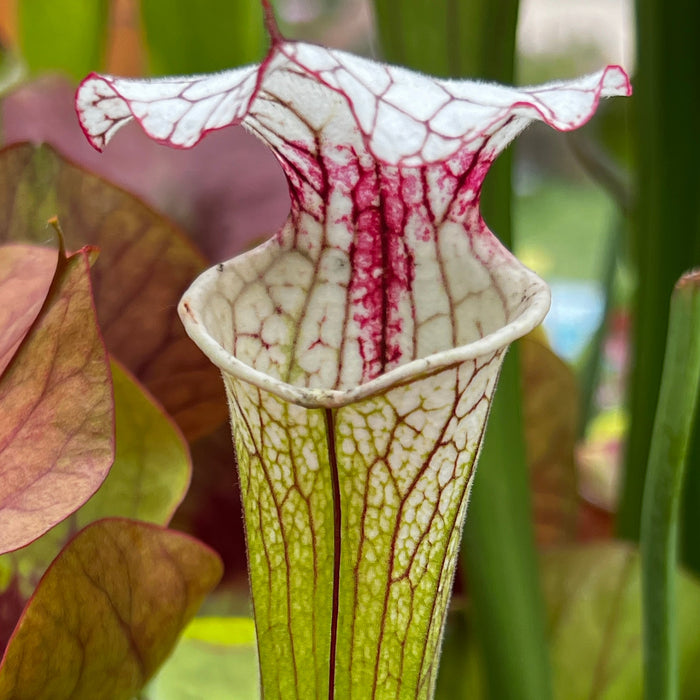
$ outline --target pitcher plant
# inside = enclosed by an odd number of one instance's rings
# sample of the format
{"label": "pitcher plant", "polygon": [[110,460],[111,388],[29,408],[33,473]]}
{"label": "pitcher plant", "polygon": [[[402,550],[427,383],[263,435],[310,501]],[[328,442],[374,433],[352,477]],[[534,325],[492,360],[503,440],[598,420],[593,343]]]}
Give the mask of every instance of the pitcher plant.
{"label": "pitcher plant", "polygon": [[282,38],[266,3],[270,49],[262,63],[211,75],[139,80],[92,74],[80,85],[76,105],[86,137],[101,150],[120,127],[134,118],[154,140],[180,149],[195,146],[208,132],[239,123],[271,147],[289,182],[291,210],[285,224],[263,245],[203,273],[183,296],[179,312],[189,335],[221,370],[228,397],[241,487],[263,694],[267,698],[432,698],[441,640],[471,485],[498,374],[508,345],[540,324],[551,302],[547,285],[500,244],[479,215],[481,185],[492,161],[533,119],[563,131],[575,129],[592,117],[602,97],[631,93],[627,75],[616,65],[580,79],[527,88],[433,78],[338,51]]}

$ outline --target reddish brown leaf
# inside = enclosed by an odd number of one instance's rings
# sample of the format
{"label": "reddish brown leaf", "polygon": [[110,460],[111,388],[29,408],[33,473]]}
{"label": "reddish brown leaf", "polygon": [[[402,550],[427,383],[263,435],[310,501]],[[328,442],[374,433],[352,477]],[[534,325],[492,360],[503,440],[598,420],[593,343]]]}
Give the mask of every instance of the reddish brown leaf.
{"label": "reddish brown leaf", "polygon": [[573,540],[578,504],[576,471],[574,457],[578,405],[576,380],[571,368],[555,355],[544,341],[532,334],[521,341],[521,354],[523,370],[523,404],[527,454],[530,467],[536,533],[539,544],[549,545]]}
{"label": "reddish brown leaf", "polygon": [[57,255],[55,250],[25,245],[6,245],[0,247],[0,377],[40,311],[49,289],[56,267]]}
{"label": "reddish brown leaf", "polygon": [[204,598],[220,578],[222,566],[217,555],[190,537],[155,526],[122,519],[107,519],[88,526],[67,545],[46,573],[28,604],[7,649],[0,668],[0,700],[35,700],[40,697],[55,700],[128,700],[138,693],[171,651],[181,630],[193,616]]}
{"label": "reddish brown leaf", "polygon": [[[0,558],[0,649],[4,647],[18,620],[22,609],[50,564],[75,533],[91,523],[106,517],[119,517],[161,524],[167,523],[186,492],[190,477],[189,451],[183,438],[172,421],[116,362],[111,361],[114,396],[116,446],[114,462],[107,477],[86,503],[35,541],[19,550]],[[8,590],[2,590],[2,580],[12,582]]]}
{"label": "reddish brown leaf", "polygon": [[69,258],[60,257],[56,274],[42,310],[0,379],[0,552],[11,551],[31,542],[82,505],[102,483],[114,459],[113,408],[110,369],[106,351],[97,326],[90,285],[88,251],[83,250]]}
{"label": "reddish brown leaf", "polygon": [[57,213],[65,231],[67,248],[77,249],[86,243],[99,245],[101,255],[93,268],[94,295],[100,324],[108,349],[131,370],[173,416],[190,439],[209,431],[225,419],[226,409],[218,373],[187,337],[176,314],[176,305],[183,291],[204,266],[205,260],[177,228],[128,193],[69,163],[49,148],[19,145],[0,152],[0,203],[13,213],[8,222],[0,221],[0,240],[25,230],[33,240],[42,235],[45,220]]}

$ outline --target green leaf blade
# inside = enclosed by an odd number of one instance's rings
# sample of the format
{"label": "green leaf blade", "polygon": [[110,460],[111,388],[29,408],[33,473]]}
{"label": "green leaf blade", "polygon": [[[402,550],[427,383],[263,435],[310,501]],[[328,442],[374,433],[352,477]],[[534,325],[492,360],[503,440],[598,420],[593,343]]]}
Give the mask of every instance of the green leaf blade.
{"label": "green leaf blade", "polygon": [[678,650],[676,641],[677,611],[675,580],[679,533],[679,515],[691,432],[697,409],[698,388],[700,384],[700,274],[690,273],[681,277],[672,294],[666,353],[645,485],[641,529],[641,549],[643,557],[643,589],[644,593],[646,697],[661,700],[675,700],[678,696]]}
{"label": "green leaf blade", "polygon": [[65,548],[45,575],[26,609],[5,653],[0,670],[0,699],[27,700],[43,697],[59,700],[128,700],[141,689],[169,654],[183,625],[193,616],[203,599],[220,578],[222,571],[221,562],[213,552],[189,537],[149,525],[116,519],[100,521],[86,528]]}
{"label": "green leaf blade", "polygon": [[454,77],[470,75],[477,78],[483,39],[478,30],[482,25],[487,4],[479,2],[460,3],[449,0],[412,0],[408,2],[400,0],[374,0],[375,12],[382,51],[387,60],[435,75]]}
{"label": "green leaf blade", "polygon": [[[619,542],[600,543],[550,548],[541,554],[540,561],[547,620],[547,640],[551,655],[554,697],[564,700],[642,700],[644,696],[642,658],[642,601],[640,556],[634,548]],[[441,700],[482,700],[488,697],[485,687],[484,667],[479,655],[476,636],[473,626],[474,610],[471,606],[465,610],[455,610],[446,639],[445,676],[437,697]],[[680,698],[697,698],[700,694],[700,670],[697,663],[700,646],[697,630],[700,623],[700,585],[696,579],[677,569],[673,577],[678,591],[679,624],[675,632],[680,655],[678,673]]]}
{"label": "green leaf blade", "polygon": [[[694,78],[700,61],[700,44],[696,41],[694,28],[700,23],[700,4],[684,3],[683,12],[669,12],[664,0],[637,0],[637,68],[635,82],[633,147],[635,157],[636,201],[632,246],[638,284],[632,312],[634,320],[629,399],[630,424],[617,520],[618,534],[633,541],[639,538],[643,497],[650,444],[661,379],[666,337],[668,331],[670,295],[677,280],[685,270],[700,263],[700,220],[697,207],[697,194],[700,189],[700,139],[678,138],[678,134],[693,134],[696,128],[695,107],[700,100],[700,83]],[[694,470],[689,473],[688,491],[684,507],[683,561],[700,573],[700,541],[693,535],[700,525],[695,504],[700,492],[700,482]],[[700,424],[694,426],[693,460],[700,456]]]}
{"label": "green leaf blade", "polygon": [[[626,544],[611,542],[554,550],[544,554],[542,560],[543,582],[547,603],[555,687],[555,696],[574,700],[641,700],[644,696],[641,566],[639,554]],[[678,590],[679,624],[674,633],[680,654],[679,665],[679,698],[695,698],[700,692],[700,675],[696,662],[700,647],[697,630],[700,619],[700,587],[696,579],[676,569],[673,575]]]}
{"label": "green leaf blade", "polygon": [[184,437],[173,421],[128,372],[112,359],[112,374],[115,394],[116,450],[114,465],[103,485],[77,514],[80,527],[99,518],[110,517],[125,517],[161,525],[167,524],[187,492],[191,474],[191,462],[188,447]]}

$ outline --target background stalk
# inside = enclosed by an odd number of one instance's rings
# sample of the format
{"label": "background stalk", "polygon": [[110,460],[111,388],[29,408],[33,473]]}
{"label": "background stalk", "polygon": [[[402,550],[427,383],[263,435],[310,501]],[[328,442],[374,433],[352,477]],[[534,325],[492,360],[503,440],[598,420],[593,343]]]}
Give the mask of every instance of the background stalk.
{"label": "background stalk", "polygon": [[643,503],[641,530],[642,574],[644,609],[645,697],[649,700],[676,700],[679,696],[676,606],[676,577],[680,505],[690,437],[696,411],[700,376],[700,272],[682,276],[672,295],[666,354],[656,419],[653,432]]}

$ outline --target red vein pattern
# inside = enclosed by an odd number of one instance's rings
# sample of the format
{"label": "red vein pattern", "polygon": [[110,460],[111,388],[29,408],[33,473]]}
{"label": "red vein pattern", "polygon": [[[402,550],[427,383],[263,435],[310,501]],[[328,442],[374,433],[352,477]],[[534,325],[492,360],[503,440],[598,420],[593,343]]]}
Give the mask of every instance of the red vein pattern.
{"label": "red vein pattern", "polygon": [[29,544],[83,505],[104,481],[114,460],[114,407],[109,359],[97,323],[90,278],[89,249],[84,248],[68,258],[51,251],[58,264],[52,283],[35,320],[0,378],[0,553],[10,552]]}
{"label": "red vein pattern", "polygon": [[[249,384],[227,376],[247,529],[253,598],[264,687],[273,697],[402,698],[431,698],[436,672],[436,659],[474,467],[502,355],[502,351],[333,411],[342,522],[337,537],[333,525],[332,461],[328,453],[323,409],[308,409],[288,403]],[[329,694],[328,665],[334,588],[337,592],[337,630],[333,695]],[[334,582],[333,561],[340,555],[339,579]]]}
{"label": "red vein pattern", "polygon": [[[563,130],[577,128],[591,116],[602,96],[630,92],[626,74],[616,66],[575,81],[521,89],[463,81],[438,80],[322,47],[277,40],[264,63],[210,76],[140,81],[93,75],[83,82],[77,96],[78,113],[90,143],[101,149],[126,121],[135,118],[152,138],[175,147],[191,147],[209,131],[240,122],[273,147],[289,179],[293,212],[274,242],[282,250],[296,249],[300,257],[297,272],[304,278],[307,295],[300,310],[289,297],[279,308],[278,320],[295,325],[292,335],[271,343],[263,336],[277,336],[279,328],[263,333],[259,326],[238,336],[238,344],[248,344],[247,351],[232,347],[235,357],[258,357],[263,346],[288,346],[292,352],[266,353],[260,370],[292,384],[303,374],[307,387],[341,389],[368,381],[405,362],[444,349],[435,338],[449,339],[450,307],[431,288],[448,285],[453,305],[498,307],[488,297],[493,287],[487,274],[470,278],[468,269],[452,275],[455,259],[462,266],[463,241],[486,232],[477,212],[480,187],[491,161],[535,117]],[[483,268],[484,258],[507,257],[490,236],[484,234],[476,265]],[[457,343],[471,342],[480,334],[473,331]],[[414,312],[425,307],[431,323]],[[490,327],[503,325],[496,313]],[[484,315],[458,313],[459,318]]]}
{"label": "red vein pattern", "polygon": [[285,225],[265,245],[202,274],[182,300],[179,310],[189,334],[223,371],[231,410],[244,504],[254,606],[265,698],[432,698],[439,645],[476,458],[505,347],[540,322],[550,302],[546,285],[516,260],[486,228],[478,209],[481,186],[492,159],[534,118],[561,130],[575,129],[591,117],[601,97],[631,92],[626,74],[616,66],[574,81],[523,89],[461,81],[438,80],[329,49],[283,40],[273,31],[271,50],[263,63],[217,75],[147,82],[92,75],[78,89],[78,110],[86,136],[101,149],[124,122],[134,117],[155,140],[177,147],[191,147],[210,130],[241,123],[273,148],[290,183],[291,213]]}

